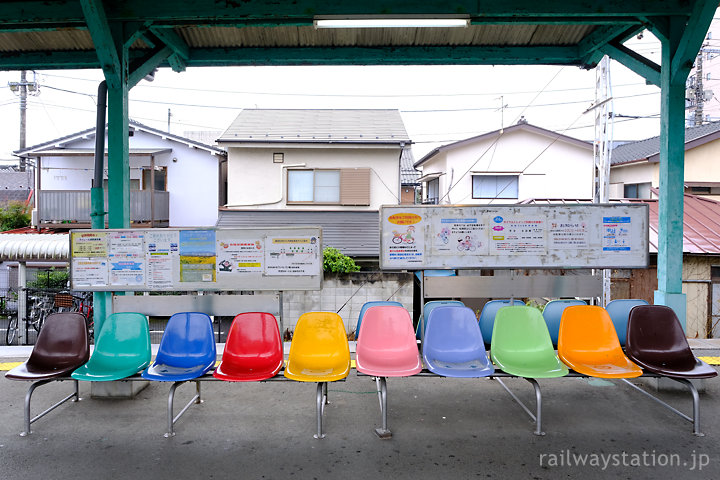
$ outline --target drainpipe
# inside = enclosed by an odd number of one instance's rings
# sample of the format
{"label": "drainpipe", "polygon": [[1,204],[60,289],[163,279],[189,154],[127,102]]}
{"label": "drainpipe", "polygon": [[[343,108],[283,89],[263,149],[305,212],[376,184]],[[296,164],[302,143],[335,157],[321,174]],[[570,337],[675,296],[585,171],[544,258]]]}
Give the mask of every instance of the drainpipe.
{"label": "drainpipe", "polygon": [[[104,171],[106,110],[108,89],[106,81],[102,81],[98,87],[97,103],[94,175],[93,185],[91,189],[91,229],[105,229],[105,214],[103,183]],[[108,298],[108,294],[104,292],[95,292],[93,295],[93,301],[95,337],[96,337],[106,317],[106,303]]]}

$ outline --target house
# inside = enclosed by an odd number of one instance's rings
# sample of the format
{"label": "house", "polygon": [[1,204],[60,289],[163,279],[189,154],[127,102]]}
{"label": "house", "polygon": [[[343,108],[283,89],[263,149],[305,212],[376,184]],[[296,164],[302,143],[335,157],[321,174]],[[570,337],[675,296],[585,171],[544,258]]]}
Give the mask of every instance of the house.
{"label": "house", "polygon": [[[134,226],[181,227],[216,225],[219,204],[225,202],[223,181],[221,177],[222,165],[226,160],[226,153],[219,148],[130,121],[129,146],[131,205],[131,221]],[[34,164],[37,199],[34,224],[39,227],[72,228],[90,228],[90,190],[92,186],[94,170],[95,127],[14,152],[17,156]],[[103,175],[107,186],[107,169]]]}
{"label": "house", "polygon": [[402,152],[401,161],[401,193],[400,204],[415,204],[417,195],[420,191],[421,184],[418,180],[421,174],[414,166],[414,157],[411,148],[405,147]]}
{"label": "house", "polygon": [[[651,189],[659,188],[659,164],[660,136],[623,144],[614,148],[611,153],[610,198],[653,198]],[[720,164],[717,160],[720,153],[720,121],[699,126],[687,128],[685,132],[685,166],[684,170],[685,192],[720,201]]]}
{"label": "house", "polygon": [[323,244],[335,247],[359,260],[379,258],[379,206],[401,203],[401,183],[408,181],[408,189],[416,180],[401,176],[402,159],[411,143],[398,110],[247,109],[242,111],[218,140],[218,145],[228,151],[227,176],[227,204],[220,212],[217,226],[300,225],[320,225],[323,229]]}
{"label": "house", "polygon": [[465,204],[514,203],[527,198],[541,197],[570,198],[593,198],[593,149],[592,144],[527,123],[523,117],[516,125],[442,146],[431,151],[415,163],[415,168],[422,168],[423,204]]}
{"label": "house", "polygon": [[33,188],[34,181],[32,172],[28,170],[24,171],[19,171],[13,168],[4,168],[0,170],[0,206],[11,202],[28,202],[32,200]]}

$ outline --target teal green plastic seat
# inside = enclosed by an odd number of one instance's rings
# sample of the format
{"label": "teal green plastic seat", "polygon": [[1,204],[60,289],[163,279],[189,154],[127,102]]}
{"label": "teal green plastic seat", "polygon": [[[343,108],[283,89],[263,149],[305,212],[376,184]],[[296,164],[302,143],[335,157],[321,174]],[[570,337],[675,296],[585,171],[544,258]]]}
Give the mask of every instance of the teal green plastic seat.
{"label": "teal green plastic seat", "polygon": [[138,313],[115,313],[106,318],[97,337],[94,350],[88,362],[73,372],[71,376],[76,380],[95,381],[110,381],[119,380],[137,374],[149,366],[151,359],[151,350],[148,320],[145,315]]}
{"label": "teal green plastic seat", "polygon": [[536,308],[524,306],[507,306],[499,309],[496,313],[491,343],[491,358],[497,367],[509,374],[527,378],[552,378],[566,376],[569,372],[567,366],[562,363],[555,353],[547,326],[541,313]]}

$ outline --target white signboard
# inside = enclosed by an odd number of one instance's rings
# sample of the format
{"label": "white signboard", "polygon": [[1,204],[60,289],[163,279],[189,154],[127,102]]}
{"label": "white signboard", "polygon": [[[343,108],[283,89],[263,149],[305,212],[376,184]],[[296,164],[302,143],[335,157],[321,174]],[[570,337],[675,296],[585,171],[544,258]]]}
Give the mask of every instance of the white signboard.
{"label": "white signboard", "polygon": [[648,206],[643,204],[563,204],[559,205],[455,206],[385,206],[381,208],[381,268],[388,269],[529,268],[645,268],[648,264]]}
{"label": "white signboard", "polygon": [[116,291],[269,290],[320,290],[322,280],[322,236],[320,227],[290,227],[254,229],[142,229],[120,230],[71,230],[71,287],[80,290]]}

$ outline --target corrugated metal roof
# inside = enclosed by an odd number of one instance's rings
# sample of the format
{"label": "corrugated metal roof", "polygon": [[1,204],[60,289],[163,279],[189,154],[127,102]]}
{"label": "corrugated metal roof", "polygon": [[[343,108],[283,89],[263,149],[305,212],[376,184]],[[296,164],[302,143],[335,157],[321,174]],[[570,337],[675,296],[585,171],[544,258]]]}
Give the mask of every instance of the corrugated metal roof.
{"label": "corrugated metal roof", "polygon": [[265,226],[318,226],[322,227],[323,245],[337,248],[346,255],[354,257],[379,257],[379,213],[375,211],[292,211],[284,210],[242,211],[220,210],[217,227],[240,227],[261,228]]}
{"label": "corrugated metal roof", "polygon": [[0,237],[0,261],[21,261],[50,260],[69,261],[69,238],[67,234],[2,234]]}
{"label": "corrugated metal roof", "polygon": [[[720,255],[720,202],[686,193],[684,197],[683,240],[683,253],[694,254]],[[649,205],[649,247],[651,253],[657,253],[659,233],[658,224],[658,215],[659,201],[655,199],[648,200],[642,199],[616,199],[609,203],[644,203]],[[531,199],[521,202],[526,204],[593,203],[589,200],[577,199]]]}
{"label": "corrugated metal roof", "polygon": [[219,143],[227,142],[292,143],[327,143],[408,144],[410,140],[398,110],[327,109],[246,109],[242,111],[218,140]]}
{"label": "corrugated metal roof", "polygon": [[401,185],[411,185],[418,184],[418,178],[420,177],[421,173],[413,167],[414,157],[412,151],[408,146],[402,150],[400,161],[400,167]]}
{"label": "corrugated metal roof", "polygon": [[[611,163],[613,166],[640,161],[658,161],[660,146],[660,136],[650,138],[634,142],[625,143],[614,148],[611,154]],[[720,122],[712,122],[707,124],[699,126],[687,128],[685,131],[685,150],[695,147],[707,142],[720,138]]]}

